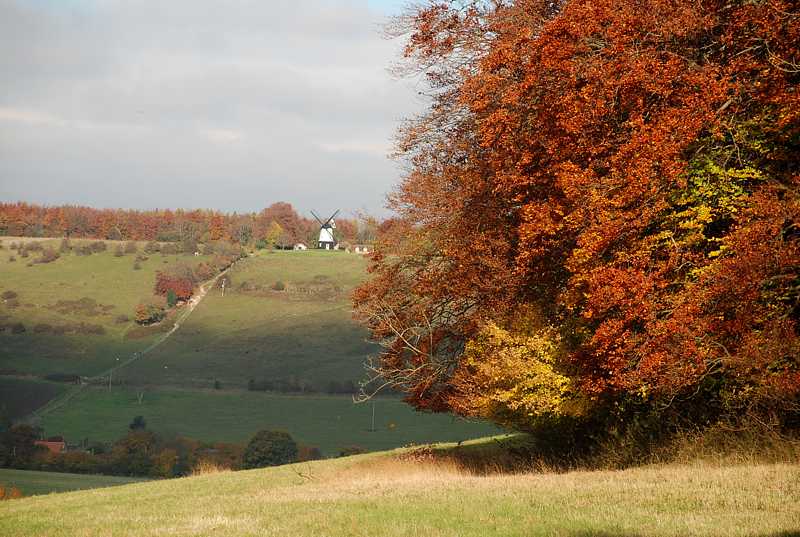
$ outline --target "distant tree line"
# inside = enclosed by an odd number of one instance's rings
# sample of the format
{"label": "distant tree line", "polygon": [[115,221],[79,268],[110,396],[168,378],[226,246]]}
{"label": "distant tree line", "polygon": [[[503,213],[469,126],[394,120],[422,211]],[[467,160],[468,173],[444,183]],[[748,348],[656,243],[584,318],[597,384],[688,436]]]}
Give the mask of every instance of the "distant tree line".
{"label": "distant tree line", "polygon": [[[145,211],[114,209],[97,209],[80,206],[43,206],[21,202],[13,203],[0,203],[0,236],[57,237],[88,238],[122,241],[153,241],[182,243],[186,252],[200,243],[223,240],[242,245],[258,245],[262,247],[288,247],[298,242],[316,244],[320,225],[314,220],[299,215],[290,203],[282,202],[275,203],[257,213],[225,213],[209,210],[155,210]],[[370,243],[374,240],[379,223],[374,217],[362,215],[357,218],[336,218],[337,236],[340,241],[351,243]]]}
{"label": "distant tree line", "polygon": [[287,432],[263,430],[256,433],[247,445],[219,442],[203,442],[185,437],[165,438],[148,429],[144,417],[138,416],[133,419],[126,434],[112,443],[91,442],[87,439],[61,453],[54,453],[36,442],[42,440],[61,442],[65,439],[59,436],[43,438],[41,429],[24,424],[0,426],[0,467],[30,470],[161,478],[178,477],[211,470],[232,470],[270,466],[324,458],[318,448],[298,444]]}

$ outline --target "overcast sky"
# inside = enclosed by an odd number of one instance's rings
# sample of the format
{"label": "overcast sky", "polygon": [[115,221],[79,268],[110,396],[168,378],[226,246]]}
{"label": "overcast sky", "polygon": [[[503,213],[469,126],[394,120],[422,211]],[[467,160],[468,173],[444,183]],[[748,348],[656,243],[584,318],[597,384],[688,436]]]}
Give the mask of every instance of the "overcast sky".
{"label": "overcast sky", "polygon": [[404,0],[168,0],[0,0],[0,200],[131,208],[207,208],[241,212],[257,210],[276,201],[291,201],[301,212],[363,209],[380,213],[385,195],[399,179],[399,167],[386,157],[397,122],[422,107],[411,82],[394,80],[387,72],[401,44],[383,39],[379,29],[387,14],[398,11]]}

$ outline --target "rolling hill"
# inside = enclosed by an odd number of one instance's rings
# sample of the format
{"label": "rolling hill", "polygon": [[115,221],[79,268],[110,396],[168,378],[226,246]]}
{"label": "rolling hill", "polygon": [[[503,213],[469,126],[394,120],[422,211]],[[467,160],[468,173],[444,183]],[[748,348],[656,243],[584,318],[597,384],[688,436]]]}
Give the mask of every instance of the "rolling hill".
{"label": "rolling hill", "polygon": [[[84,256],[67,253],[49,264],[30,264],[8,247],[17,239],[5,238],[0,255],[0,293],[12,290],[16,298],[0,303],[0,316],[6,328],[0,334],[0,403],[17,420],[40,408],[34,419],[48,435],[64,435],[68,440],[113,441],[124,434],[133,416],[144,415],[151,429],[165,436],[188,436],[202,440],[242,442],[262,428],[281,428],[332,456],[348,445],[373,450],[434,441],[453,441],[498,432],[494,426],[415,412],[394,397],[378,397],[373,404],[355,405],[351,396],[365,373],[363,363],[378,347],[366,341],[366,332],[351,319],[349,295],[365,275],[366,261],[362,256],[336,252],[259,251],[237,262],[225,275],[226,291],[214,286],[168,338],[144,354],[180,317],[164,320],[161,325],[143,331],[131,320],[136,303],[151,294],[156,272],[177,263],[194,264],[209,260],[207,256],[149,254],[134,271],[134,255],[114,256],[115,243],[100,252]],[[79,376],[98,376],[91,386],[48,381]],[[94,333],[52,330],[81,324],[102,327]],[[14,324],[23,324],[24,333],[10,329]],[[57,249],[59,240],[45,241]],[[372,408],[376,414],[373,430]]]}

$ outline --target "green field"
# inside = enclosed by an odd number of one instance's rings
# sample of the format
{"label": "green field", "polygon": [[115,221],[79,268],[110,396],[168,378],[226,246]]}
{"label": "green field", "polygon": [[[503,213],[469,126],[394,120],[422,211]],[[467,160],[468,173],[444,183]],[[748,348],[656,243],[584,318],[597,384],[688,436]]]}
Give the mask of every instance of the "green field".
{"label": "green field", "polygon": [[438,461],[401,459],[391,453],[369,455],[241,472],[231,472],[0,502],[0,534],[8,537],[94,535],[137,536],[349,536],[456,536],[460,537],[511,536],[617,537],[726,536],[790,537],[800,535],[800,465],[784,464],[650,466],[620,471],[591,471],[476,475],[454,465]]}
{"label": "green field", "polygon": [[[418,413],[396,398],[377,398],[366,404],[355,404],[347,396],[285,396],[243,391],[204,391],[157,388],[143,391],[142,404],[138,402],[138,390],[115,388],[110,391],[100,388],[87,388],[68,404],[44,417],[42,424],[48,435],[62,435],[72,440],[113,441],[124,435],[133,417],[141,414],[147,422],[148,428],[165,436],[184,436],[209,441],[247,442],[260,429],[279,429],[288,431],[301,443],[317,446],[328,456],[336,455],[342,447],[357,445],[369,450],[378,450],[437,441],[457,441],[497,432],[496,428],[484,423],[456,420],[447,415]],[[375,431],[371,431],[373,404],[375,409]]]}
{"label": "green field", "polygon": [[[229,273],[229,285],[223,297],[220,289],[211,291],[190,317],[170,339],[147,356],[121,371],[119,378],[134,384],[161,384],[189,387],[210,387],[216,379],[225,387],[245,388],[250,380],[291,380],[309,385],[316,391],[326,391],[330,382],[359,381],[364,375],[363,361],[378,348],[366,341],[367,333],[351,319],[350,292],[365,276],[366,262],[361,256],[335,252],[277,252],[260,255],[240,261]],[[271,288],[281,281],[286,289],[277,292]]]}
{"label": "green field", "polygon": [[[0,332],[0,371],[42,376],[54,373],[60,373],[90,376],[101,372],[113,365],[119,357],[125,357],[147,346],[156,336],[128,340],[124,335],[135,326],[131,320],[122,322],[116,318],[122,315],[133,318],[136,305],[142,299],[152,295],[156,271],[176,262],[195,264],[208,259],[204,256],[196,256],[150,254],[146,261],[142,261],[140,270],[133,270],[135,254],[114,257],[113,250],[117,243],[106,241],[108,248],[106,252],[83,256],[68,252],[52,263],[27,265],[39,256],[35,252],[25,259],[8,247],[12,240],[6,238],[2,241],[5,246],[0,252],[0,292],[13,291],[19,295],[15,302],[0,300],[0,324],[21,322],[27,331],[14,335],[9,328]],[[101,326],[105,334],[70,334],[36,333],[36,324],[63,325],[68,323],[83,323]],[[94,308],[69,304],[82,299],[94,300]],[[59,240],[44,241],[57,249]],[[12,256],[16,257],[15,263],[7,260]]]}
{"label": "green field", "polygon": [[16,487],[26,496],[40,495],[55,492],[65,492],[79,490],[94,489],[146,481],[146,479],[111,476],[71,474],[63,473],[4,469],[0,469],[0,485],[7,488]]}
{"label": "green field", "polygon": [[[455,420],[448,416],[417,413],[397,399],[381,397],[369,404],[355,405],[350,395],[326,396],[336,386],[352,385],[363,378],[365,358],[378,351],[351,317],[350,293],[366,275],[366,261],[362,256],[336,252],[260,252],[236,263],[227,274],[224,297],[221,288],[211,289],[193,312],[163,344],[113,373],[113,390],[86,386],[59,408],[46,412],[39,422],[47,435],[63,435],[69,440],[113,441],[124,435],[133,416],[143,415],[151,429],[167,437],[179,435],[210,441],[245,442],[259,429],[286,429],[302,443],[318,446],[326,455],[335,455],[342,447],[357,445],[370,451],[433,441],[454,441],[497,432],[491,425]],[[3,262],[10,250],[0,250],[1,290],[11,289],[19,293],[19,306],[2,310],[9,320],[23,322],[28,328],[42,322],[84,321],[101,324],[107,331],[104,335],[65,336],[45,335],[29,329],[23,334],[0,333],[0,370],[46,375],[54,373],[97,374],[147,346],[155,337],[130,340],[124,335],[133,325],[114,323],[117,313],[131,314],[137,302],[151,292],[157,269],[179,261],[198,262],[204,257],[151,255],[138,271],[132,270],[133,256],[116,257],[110,252],[83,257],[69,254],[46,266]],[[14,416],[19,418],[71,386],[6,378],[0,384],[0,404],[15,403]],[[75,300],[88,296],[109,311],[60,313],[50,306],[59,300]],[[247,390],[250,381],[290,384],[311,392],[300,396]],[[373,405],[375,409],[375,431],[371,431]]]}

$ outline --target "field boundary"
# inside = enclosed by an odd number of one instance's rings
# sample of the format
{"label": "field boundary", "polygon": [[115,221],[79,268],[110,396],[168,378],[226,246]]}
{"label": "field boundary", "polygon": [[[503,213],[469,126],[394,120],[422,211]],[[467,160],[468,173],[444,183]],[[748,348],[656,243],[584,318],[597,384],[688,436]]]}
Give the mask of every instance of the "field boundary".
{"label": "field boundary", "polygon": [[134,352],[132,356],[124,361],[96,375],[82,379],[80,384],[76,385],[61,395],[49,401],[44,405],[18,421],[25,423],[33,423],[37,422],[46,415],[62,407],[83,391],[85,387],[96,383],[101,380],[111,379],[114,373],[127,366],[159,347],[173,334],[179,329],[181,325],[192,313],[220,278],[233,268],[239,260],[236,260],[229,266],[211,279],[200,285],[197,293],[190,298],[185,309],[176,319],[171,329],[160,336],[153,342],[141,351]]}

